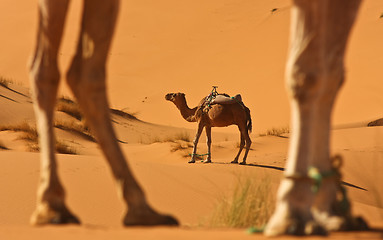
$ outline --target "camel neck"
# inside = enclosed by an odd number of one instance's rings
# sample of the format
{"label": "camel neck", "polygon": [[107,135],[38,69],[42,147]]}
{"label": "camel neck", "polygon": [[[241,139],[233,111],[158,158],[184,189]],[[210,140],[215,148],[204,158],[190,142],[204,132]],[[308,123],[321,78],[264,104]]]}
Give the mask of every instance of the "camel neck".
{"label": "camel neck", "polygon": [[187,104],[186,99],[182,99],[181,101],[176,104],[177,108],[179,109],[181,114],[183,118],[189,122],[195,122],[195,113],[197,109],[197,107],[190,109]]}

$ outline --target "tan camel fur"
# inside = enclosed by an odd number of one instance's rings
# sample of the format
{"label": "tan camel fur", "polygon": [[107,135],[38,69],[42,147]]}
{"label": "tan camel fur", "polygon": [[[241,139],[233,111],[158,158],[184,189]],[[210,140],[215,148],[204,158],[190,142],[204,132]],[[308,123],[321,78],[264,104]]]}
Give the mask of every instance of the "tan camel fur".
{"label": "tan camel fur", "polygon": [[[119,5],[119,0],[84,0],[84,4],[81,28],[77,50],[67,75],[67,82],[77,99],[91,127],[110,166],[122,197],[127,205],[128,209],[123,221],[124,225],[176,225],[177,221],[173,217],[159,214],[150,207],[143,191],[133,175],[116,140],[109,116],[109,109],[105,87],[106,69],[105,65],[115,26]],[[63,32],[64,23],[68,8],[69,0],[39,0],[39,23],[37,35],[37,44],[30,65],[30,71],[40,145],[41,157],[41,173],[37,196],[37,207],[31,218],[31,224],[49,224],[80,223],[79,219],[69,210],[65,202],[65,192],[58,175],[56,158],[54,152],[55,139],[52,125],[53,115],[60,75],[57,62],[58,52]]]}
{"label": "tan camel fur", "polygon": [[204,162],[209,164],[211,161],[211,127],[225,127],[231,125],[237,125],[239,129],[241,142],[240,143],[240,148],[235,158],[231,163],[237,163],[240,155],[244,147],[247,147],[242,161],[240,164],[246,164],[246,159],[252,143],[248,133],[252,131],[252,124],[250,111],[244,104],[239,102],[232,104],[212,104],[207,112],[203,106],[206,98],[203,98],[197,107],[190,109],[187,104],[184,93],[170,93],[165,96],[166,100],[173,102],[180,111],[183,118],[190,122],[198,122],[198,129],[193,143],[194,145],[191,159],[188,163],[195,163],[197,155],[197,147],[200,136],[204,128],[205,128],[207,139],[207,145],[208,149],[207,158]]}
{"label": "tan camel fur", "polygon": [[[344,55],[349,34],[357,14],[360,0],[294,0],[292,11],[290,45],[289,56],[287,61],[286,76],[288,90],[291,101],[292,113],[292,131],[288,159],[286,164],[285,177],[282,181],[278,191],[276,209],[265,230],[265,234],[271,236],[283,234],[324,234],[328,231],[341,230],[355,230],[367,228],[367,224],[360,218],[353,218],[343,198],[340,176],[338,169],[342,163],[337,158],[335,162],[331,161],[329,147],[331,113],[337,93],[344,80]],[[324,178],[320,184],[314,185],[312,169],[316,175]]]}

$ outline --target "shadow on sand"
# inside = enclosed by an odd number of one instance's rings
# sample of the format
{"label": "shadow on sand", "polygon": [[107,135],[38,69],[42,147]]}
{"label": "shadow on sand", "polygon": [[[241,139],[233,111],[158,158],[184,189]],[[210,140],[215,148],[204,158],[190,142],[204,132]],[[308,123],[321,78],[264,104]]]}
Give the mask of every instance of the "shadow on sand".
{"label": "shadow on sand", "polygon": [[[240,166],[253,167],[264,168],[276,170],[280,171],[284,171],[285,169],[286,168],[275,166],[270,165],[266,165],[256,164],[251,163],[249,164],[242,165]],[[342,181],[342,184],[348,187],[349,187],[365,191],[369,191],[368,190],[362,187],[349,183],[348,182]],[[215,162],[210,163],[213,164],[230,164],[232,163]]]}

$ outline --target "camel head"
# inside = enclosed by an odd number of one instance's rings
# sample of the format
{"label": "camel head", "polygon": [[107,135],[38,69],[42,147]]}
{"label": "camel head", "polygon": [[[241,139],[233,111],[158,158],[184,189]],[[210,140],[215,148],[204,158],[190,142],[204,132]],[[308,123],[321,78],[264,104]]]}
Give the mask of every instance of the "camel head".
{"label": "camel head", "polygon": [[175,104],[179,103],[180,101],[184,101],[185,99],[185,94],[183,93],[168,93],[167,95],[166,93],[165,99],[168,101],[170,101],[174,103]]}
{"label": "camel head", "polygon": [[180,111],[183,118],[189,122],[196,122],[195,116],[194,116],[196,111],[197,107],[196,107],[192,109],[189,108],[186,102],[185,95],[184,93],[167,93],[165,97],[166,100],[172,102]]}

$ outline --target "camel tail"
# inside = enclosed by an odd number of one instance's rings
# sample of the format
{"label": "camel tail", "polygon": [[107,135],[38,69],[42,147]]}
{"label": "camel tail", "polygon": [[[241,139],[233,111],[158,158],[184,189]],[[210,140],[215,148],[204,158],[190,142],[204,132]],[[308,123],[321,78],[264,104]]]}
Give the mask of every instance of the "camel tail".
{"label": "camel tail", "polygon": [[252,121],[250,111],[250,109],[245,106],[244,105],[247,117],[247,129],[250,134],[252,131]]}

